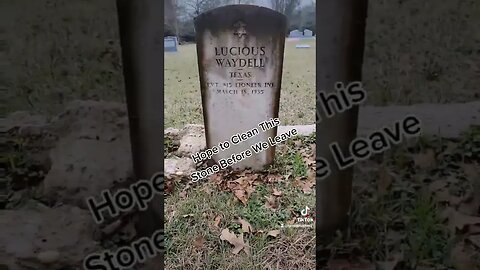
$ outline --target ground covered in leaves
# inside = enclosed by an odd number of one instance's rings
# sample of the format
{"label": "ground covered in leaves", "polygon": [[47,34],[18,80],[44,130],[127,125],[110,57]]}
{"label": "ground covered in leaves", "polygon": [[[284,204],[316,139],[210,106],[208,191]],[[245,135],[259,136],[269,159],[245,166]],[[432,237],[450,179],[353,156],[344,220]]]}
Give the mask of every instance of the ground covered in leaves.
{"label": "ground covered in leaves", "polygon": [[[301,210],[308,206],[313,213],[315,203],[315,136],[293,139],[277,149],[276,161],[274,165],[259,173],[248,171],[223,171],[196,183],[191,183],[188,178],[166,179],[165,217],[166,247],[166,269],[294,269],[298,268],[311,269],[315,268],[315,232],[313,223],[305,223],[303,227],[287,227],[298,223],[297,218],[301,216]],[[201,169],[205,164],[196,168]],[[169,143],[166,148],[172,147]]]}
{"label": "ground covered in leaves", "polygon": [[282,228],[281,224],[295,224],[302,208],[308,206],[314,209],[315,201],[315,185],[312,172],[314,171],[312,155],[315,150],[314,137],[290,140],[283,148],[277,149],[276,164],[263,172],[255,174],[249,171],[237,172],[223,172],[195,184],[188,184],[187,179],[167,180],[166,214],[166,269],[294,269],[299,268],[314,269],[316,257],[320,269],[423,269],[480,269],[480,127],[473,127],[461,139],[445,139],[425,136],[407,141],[403,144],[357,165],[355,169],[352,210],[349,225],[329,236],[322,236],[315,258],[315,232],[313,228]]}
{"label": "ground covered in leaves", "polygon": [[322,245],[317,248],[317,259],[324,268],[329,269],[418,269],[426,270],[441,269],[480,269],[480,127],[473,127],[463,138],[452,140],[422,137],[408,142],[368,161],[357,165],[354,182],[353,195],[354,199],[349,226],[335,235],[320,239]]}

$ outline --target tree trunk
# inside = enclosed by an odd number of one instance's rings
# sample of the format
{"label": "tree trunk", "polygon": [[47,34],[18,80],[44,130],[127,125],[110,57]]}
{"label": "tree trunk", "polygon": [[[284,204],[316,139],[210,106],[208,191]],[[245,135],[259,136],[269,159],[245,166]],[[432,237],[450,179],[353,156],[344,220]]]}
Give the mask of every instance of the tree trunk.
{"label": "tree trunk", "polygon": [[[137,179],[149,179],[155,174],[160,172],[163,179],[163,106],[163,48],[163,7],[161,1],[153,0],[117,0],[117,7],[119,23],[125,85],[130,129],[130,135],[134,172]],[[139,219],[136,225],[137,235],[150,237],[157,230],[163,230],[163,193],[156,195],[149,205],[147,210],[139,213]]]}
{"label": "tree trunk", "polygon": [[[317,57],[317,91],[332,92],[336,82],[343,82],[346,87],[351,81],[361,81],[364,44],[364,38],[367,9],[367,0],[324,0],[317,3],[316,51]],[[317,97],[317,106],[321,120],[316,126],[317,146],[317,159],[323,156],[330,164],[331,173],[327,178],[317,181],[317,188],[316,219],[317,233],[330,231],[336,229],[347,220],[351,202],[353,167],[343,170],[339,170],[328,147],[331,142],[338,142],[343,153],[347,153],[350,142],[355,138],[358,118],[358,106],[329,118],[322,111]]]}
{"label": "tree trunk", "polygon": [[[174,33],[177,38],[178,43],[180,41],[180,37],[178,27],[178,0],[171,0],[173,8],[172,12],[173,21]],[[169,11],[166,10],[164,14],[165,14]],[[166,2],[170,2],[171,1],[167,0]]]}

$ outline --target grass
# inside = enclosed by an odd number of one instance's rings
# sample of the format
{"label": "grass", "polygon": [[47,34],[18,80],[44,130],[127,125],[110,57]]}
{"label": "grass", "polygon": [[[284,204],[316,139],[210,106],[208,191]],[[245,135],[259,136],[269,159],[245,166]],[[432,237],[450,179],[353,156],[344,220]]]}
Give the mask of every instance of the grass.
{"label": "grass", "polygon": [[[462,138],[450,140],[433,137],[421,137],[407,141],[382,154],[357,164],[354,176],[352,209],[349,222],[346,227],[330,235],[322,236],[315,256],[311,248],[315,240],[314,230],[294,228],[284,228],[278,238],[266,237],[265,232],[279,228],[279,225],[300,216],[300,210],[307,206],[315,205],[315,195],[302,193],[301,187],[295,185],[296,180],[302,181],[305,169],[309,172],[311,168],[306,161],[298,157],[305,157],[304,147],[310,149],[315,137],[311,136],[289,141],[277,149],[275,164],[266,171],[267,175],[282,175],[281,180],[272,182],[263,177],[245,206],[239,202],[231,191],[214,181],[205,181],[193,187],[188,187],[183,180],[174,180],[176,188],[166,198],[166,227],[167,237],[166,269],[293,269],[300,266],[312,270],[316,259],[321,270],[335,261],[343,263],[346,269],[354,269],[354,261],[362,259],[369,265],[377,266],[381,269],[441,269],[453,269],[460,264],[465,264],[463,255],[471,259],[471,263],[479,265],[480,248],[471,247],[472,253],[458,254],[458,246],[468,242],[471,235],[478,235],[479,225],[452,231],[450,226],[451,218],[445,221],[444,210],[448,207],[453,207],[460,212],[468,210],[466,204],[454,205],[443,202],[440,193],[446,192],[453,196],[465,196],[476,190],[475,179],[465,179],[461,164],[467,163],[478,168],[480,135],[478,127],[470,129]],[[219,240],[220,233],[225,227],[237,235],[243,233],[251,251],[250,256],[242,252],[236,255],[231,253],[232,246],[224,241]],[[415,163],[416,158],[427,149],[434,150],[438,166],[431,169],[418,167]],[[272,189],[281,191],[278,210],[274,211],[266,206],[267,198],[272,195]],[[239,217],[248,221],[258,233],[244,233],[241,226],[236,221]],[[386,186],[379,173],[380,168],[384,168],[391,177]],[[428,187],[434,182],[446,184],[440,191],[433,191]],[[200,249],[193,244],[200,235],[205,241]],[[221,217],[218,229],[212,225],[217,215]],[[378,191],[383,185],[383,192]]]}
{"label": "grass", "polygon": [[[462,261],[462,255],[474,259],[480,255],[480,248],[469,254],[454,255],[455,247],[464,243],[465,239],[476,232],[469,232],[474,227],[466,227],[461,230],[451,230],[444,214],[445,207],[453,207],[462,213],[464,205],[447,204],[439,198],[440,194],[429,189],[430,183],[445,183],[447,194],[468,194],[472,189],[470,181],[476,182],[476,178],[465,181],[460,164],[466,162],[476,165],[478,170],[479,152],[477,148],[479,137],[478,128],[472,128],[461,139],[451,140],[423,137],[409,141],[388,151],[381,156],[373,157],[368,161],[357,164],[353,186],[353,201],[349,226],[345,229],[337,232],[336,236],[323,238],[317,258],[321,265],[326,264],[330,258],[345,258],[349,260],[360,257],[380,265],[386,264],[396,268],[378,268],[382,269],[418,269],[423,266],[429,269],[454,269],[455,265],[469,265]],[[433,149],[438,163],[432,170],[420,168],[414,165],[414,158],[425,149]],[[386,192],[380,193],[378,187],[382,185],[378,171],[383,166],[392,176]],[[395,162],[398,156],[403,156],[404,162]],[[447,145],[456,145],[453,149],[447,150]],[[477,269],[468,267],[464,269]],[[473,156],[472,160],[467,156]]]}
{"label": "grass", "polygon": [[[167,199],[166,206],[166,216],[174,211],[176,215],[166,222],[166,269],[268,269],[266,261],[276,262],[288,269],[287,267],[292,265],[310,267],[314,266],[315,262],[314,247],[315,232],[313,228],[307,229],[285,231],[277,238],[266,236],[266,233],[256,235],[244,234],[244,240],[250,246],[251,256],[247,255],[242,251],[236,255],[231,253],[232,248],[229,243],[220,240],[220,228],[226,228],[238,235],[241,231],[241,227],[236,221],[238,216],[248,221],[255,230],[268,230],[279,229],[279,222],[287,220],[288,214],[275,213],[264,207],[265,199],[261,197],[262,191],[258,190],[256,195],[250,199],[247,206],[243,206],[234,200],[231,193],[216,191],[208,196],[201,188],[208,187],[215,191],[215,187],[209,184],[203,184],[189,191],[187,199],[179,197],[179,191]],[[205,245],[197,249],[193,244],[199,236],[205,238]],[[218,228],[211,226],[216,215],[221,215],[221,221]],[[311,251],[304,255],[302,248],[308,245]],[[314,205],[315,196],[311,196],[308,200],[309,205]],[[309,240],[291,245],[297,240]],[[307,260],[302,262],[300,258],[307,256]],[[182,216],[190,214],[194,215],[183,218]],[[281,243],[289,243],[286,247]],[[285,248],[280,252],[277,248]],[[213,196],[216,200],[210,200]]]}
{"label": "grass", "polygon": [[416,261],[428,261],[432,263],[442,264],[446,263],[444,255],[448,253],[448,232],[445,227],[441,225],[438,208],[432,197],[426,194],[425,197],[421,197],[417,198],[413,207],[408,213],[408,217],[411,221],[411,230],[408,234],[406,242],[408,243],[411,248],[409,255],[415,258]]}
{"label": "grass", "polygon": [[[305,182],[307,171],[314,170],[313,165],[309,167],[302,158],[302,153],[312,154],[308,143],[312,137],[291,139],[285,147],[278,147],[276,157],[280,159],[282,163],[281,168],[276,165],[266,169],[265,173],[259,175],[262,179],[255,184],[255,190],[248,199],[245,205],[236,199],[231,190],[222,188],[228,177],[228,173],[220,177],[225,177],[225,182],[218,183],[212,180],[202,180],[193,186],[186,185],[183,181],[174,180],[175,190],[166,197],[165,204],[166,222],[165,226],[166,236],[166,269],[293,269],[300,267],[307,269],[313,269],[315,264],[315,232],[314,228],[282,228],[281,224],[287,224],[300,215],[301,209],[308,205],[314,212],[315,198],[315,192],[305,194],[301,188],[295,185],[296,181]],[[238,236],[243,233],[245,242],[250,248],[250,255],[242,251],[238,254],[232,254],[232,245],[220,239],[221,229],[227,229]],[[253,233],[244,232],[241,225],[237,222],[238,218],[248,221],[253,229]],[[268,201],[273,195],[273,189],[281,194],[275,197],[277,205],[275,209],[268,207]],[[299,173],[288,176],[283,168],[302,168]],[[268,231],[278,230],[282,231],[277,237],[267,236]],[[195,246],[195,241],[200,238],[204,240],[202,247]],[[214,226],[214,222],[217,217],[221,217],[217,227]],[[268,181],[270,176],[276,176],[275,181]],[[230,180],[240,179],[237,175]]]}
{"label": "grass", "polygon": [[474,27],[480,23],[480,17],[476,15],[480,10],[480,1],[469,1],[447,0],[439,4],[435,1],[420,1],[404,0],[394,1],[380,0],[378,1],[369,1],[363,72],[365,89],[369,92],[368,103],[378,105],[401,104],[467,102],[480,98],[479,78],[480,66],[480,37],[479,33]]}
{"label": "grass", "polygon": [[1,2],[2,18],[5,22],[2,31],[6,41],[2,43],[2,63],[10,67],[1,74],[0,87],[9,103],[2,104],[0,111],[2,115],[12,111],[25,110],[47,114],[57,113],[63,109],[66,102],[76,99],[97,99],[119,101],[124,101],[123,81],[117,21],[114,0],[104,1],[75,1],[57,0],[49,1],[7,0]]}

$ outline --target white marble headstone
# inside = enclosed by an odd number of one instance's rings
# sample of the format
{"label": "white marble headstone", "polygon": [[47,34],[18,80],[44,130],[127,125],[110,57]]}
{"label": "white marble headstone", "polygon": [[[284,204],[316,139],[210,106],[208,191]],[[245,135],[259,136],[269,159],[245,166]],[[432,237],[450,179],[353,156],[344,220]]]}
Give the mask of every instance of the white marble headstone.
{"label": "white marble headstone", "polygon": [[[216,162],[249,149],[252,144],[276,136],[277,127],[264,132],[257,124],[278,117],[278,116],[285,38],[286,34],[286,16],[267,8],[249,5],[230,5],[208,11],[195,18],[195,28],[197,36],[197,48],[204,119],[206,131],[207,149],[226,141],[232,142],[232,135],[245,133],[255,128],[259,131],[257,135],[237,144],[230,143],[230,148],[219,153],[213,157]],[[273,162],[275,150],[273,146],[264,151],[231,166],[238,169],[248,168],[259,169]]]}

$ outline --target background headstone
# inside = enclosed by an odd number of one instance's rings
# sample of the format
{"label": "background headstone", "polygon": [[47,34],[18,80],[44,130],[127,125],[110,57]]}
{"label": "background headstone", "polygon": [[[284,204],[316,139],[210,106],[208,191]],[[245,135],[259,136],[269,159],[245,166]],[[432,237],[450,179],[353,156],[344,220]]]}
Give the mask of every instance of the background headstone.
{"label": "background headstone", "polygon": [[290,30],[289,37],[292,38],[296,38],[303,37],[303,33],[300,31],[296,29],[291,31]]}
{"label": "background headstone", "polygon": [[164,48],[165,52],[176,52],[177,50],[177,44],[178,46],[177,38],[175,37],[169,36],[164,38]]}
{"label": "background headstone", "polygon": [[310,30],[309,29],[305,29],[303,33],[304,33],[304,37],[312,37],[313,36],[313,32]]}
{"label": "background headstone", "polygon": [[[235,134],[258,128],[258,135],[235,145],[231,143],[230,148],[214,156],[214,161],[231,157],[231,155],[243,152],[255,143],[276,135],[276,127],[265,132],[258,127],[259,123],[278,117],[279,102],[286,31],[286,16],[267,8],[249,5],[230,5],[211,10],[198,16],[195,20],[195,26],[197,37],[197,49],[204,119],[206,132],[207,147],[210,148],[230,139]],[[265,165],[273,163],[275,150],[273,146],[231,167],[240,169],[250,167],[254,169],[259,169]]]}

